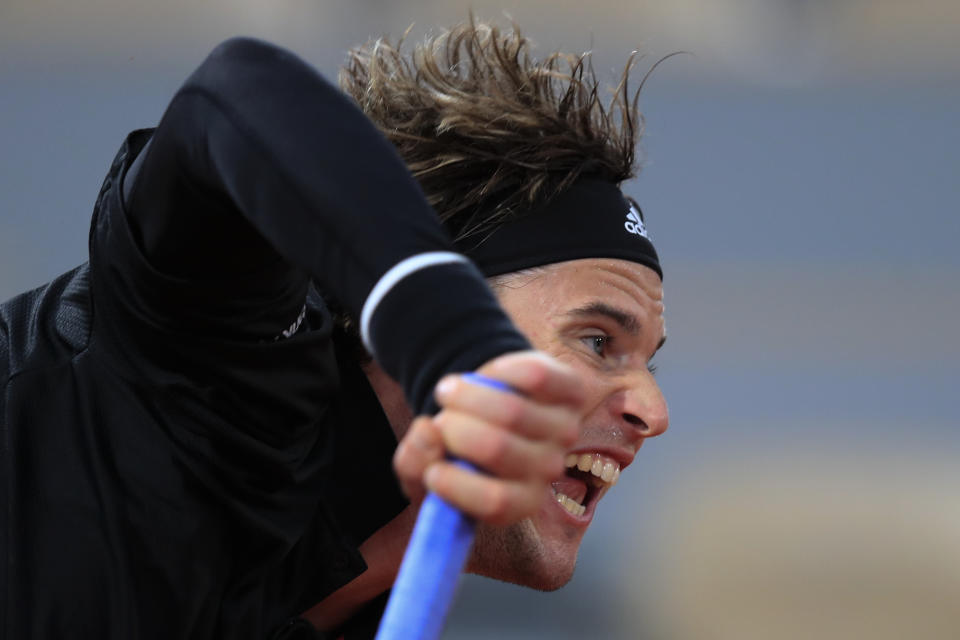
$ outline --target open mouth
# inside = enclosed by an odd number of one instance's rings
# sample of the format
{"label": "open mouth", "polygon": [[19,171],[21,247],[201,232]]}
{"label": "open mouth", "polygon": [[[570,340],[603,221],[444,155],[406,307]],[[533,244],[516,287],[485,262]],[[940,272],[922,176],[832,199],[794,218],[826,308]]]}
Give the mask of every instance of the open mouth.
{"label": "open mouth", "polygon": [[620,474],[620,465],[614,460],[597,452],[587,453],[569,454],[565,461],[567,469],[564,476],[552,484],[553,494],[560,506],[573,516],[583,516],[587,510],[593,506],[618,479]]}

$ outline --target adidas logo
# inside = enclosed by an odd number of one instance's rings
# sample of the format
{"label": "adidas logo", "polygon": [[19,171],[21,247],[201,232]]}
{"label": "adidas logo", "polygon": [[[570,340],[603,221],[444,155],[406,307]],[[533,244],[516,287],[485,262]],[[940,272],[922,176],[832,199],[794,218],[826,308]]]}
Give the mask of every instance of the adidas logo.
{"label": "adidas logo", "polygon": [[626,220],[624,224],[625,229],[630,233],[649,239],[645,225],[639,211],[631,204],[630,209],[626,216]]}

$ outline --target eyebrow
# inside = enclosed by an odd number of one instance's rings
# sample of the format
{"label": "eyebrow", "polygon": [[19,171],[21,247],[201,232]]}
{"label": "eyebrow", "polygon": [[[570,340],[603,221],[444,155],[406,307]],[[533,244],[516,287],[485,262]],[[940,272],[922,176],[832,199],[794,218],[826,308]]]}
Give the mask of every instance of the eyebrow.
{"label": "eyebrow", "polygon": [[[593,316],[600,315],[610,318],[615,322],[625,331],[632,336],[635,336],[639,333],[640,325],[636,318],[631,314],[623,310],[602,302],[597,301],[590,303],[567,312],[565,315],[569,317],[582,318]],[[655,353],[663,347],[667,340],[667,336],[665,333],[660,339],[654,351]]]}
{"label": "eyebrow", "polygon": [[622,310],[602,302],[592,302],[567,312],[565,315],[569,317],[582,318],[599,315],[607,317],[614,321],[625,331],[635,337],[639,332],[639,324],[634,316]]}

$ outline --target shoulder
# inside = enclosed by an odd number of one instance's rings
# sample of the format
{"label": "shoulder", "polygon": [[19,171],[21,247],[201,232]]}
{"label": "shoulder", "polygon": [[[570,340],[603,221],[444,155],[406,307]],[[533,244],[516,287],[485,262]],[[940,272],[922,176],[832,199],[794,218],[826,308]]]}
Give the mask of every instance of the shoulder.
{"label": "shoulder", "polygon": [[91,317],[88,270],[85,264],[59,277],[45,285],[17,296],[0,305],[0,381],[5,382],[23,369],[74,355],[86,348],[90,337]]}

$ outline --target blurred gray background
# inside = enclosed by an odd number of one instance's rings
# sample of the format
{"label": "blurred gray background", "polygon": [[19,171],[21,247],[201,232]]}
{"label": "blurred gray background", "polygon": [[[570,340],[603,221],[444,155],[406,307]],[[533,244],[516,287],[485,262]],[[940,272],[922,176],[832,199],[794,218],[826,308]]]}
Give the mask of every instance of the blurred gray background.
{"label": "blurred gray background", "polygon": [[[582,549],[576,579],[557,594],[543,594],[467,577],[445,638],[600,638],[665,640],[960,637],[960,411],[957,407],[960,310],[960,4],[952,0],[734,0],[477,2],[470,3],[477,16],[505,22],[509,13],[538,44],[538,52],[594,50],[596,69],[612,86],[630,50],[647,53],[637,77],[659,57],[683,49],[651,75],[640,102],[647,121],[643,172],[625,189],[641,203],[664,264],[669,343],[656,362],[673,417],[669,433],[649,443],[601,506]],[[467,2],[433,0],[255,0],[188,2],[0,0],[0,300],[40,284],[84,260],[90,212],[109,163],[128,130],[156,124],[173,92],[212,47],[231,34],[255,35],[286,45],[332,77],[349,46],[415,25],[411,37],[467,17]]]}

